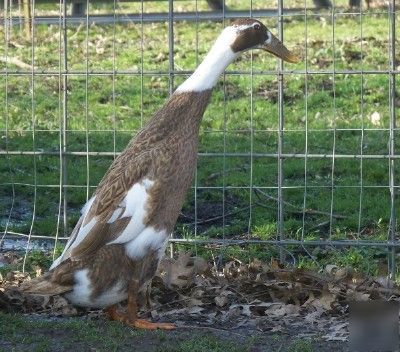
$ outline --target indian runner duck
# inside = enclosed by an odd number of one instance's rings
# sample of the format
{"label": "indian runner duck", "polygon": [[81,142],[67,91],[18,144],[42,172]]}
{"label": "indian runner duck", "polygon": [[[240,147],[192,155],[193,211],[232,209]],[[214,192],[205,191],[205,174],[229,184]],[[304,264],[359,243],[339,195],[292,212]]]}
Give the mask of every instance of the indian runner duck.
{"label": "indian runner duck", "polygon": [[[162,108],[157,111],[152,118],[132,139],[126,148],[113,162],[91,198],[83,208],[79,219],[60,257],[56,259],[46,274],[31,281],[22,288],[25,292],[62,295],[75,306],[105,308],[110,318],[123,322],[137,328],[154,329],[172,329],[175,325],[166,323],[155,323],[139,319],[137,313],[137,296],[153,278],[183,204],[187,191],[191,184],[197,159],[199,128],[203,114],[209,102],[212,90],[219,77],[226,67],[243,53],[251,49],[262,49],[288,62],[297,62],[298,58],[291,52],[258,20],[248,18],[237,20],[223,30],[203,61],[189,78],[177,88]],[[117,304],[127,299],[126,313],[117,310]]]}

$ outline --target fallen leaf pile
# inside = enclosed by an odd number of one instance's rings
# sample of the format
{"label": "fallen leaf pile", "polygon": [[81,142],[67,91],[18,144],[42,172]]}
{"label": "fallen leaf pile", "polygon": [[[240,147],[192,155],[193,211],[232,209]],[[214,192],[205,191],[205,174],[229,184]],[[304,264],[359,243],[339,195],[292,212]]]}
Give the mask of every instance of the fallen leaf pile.
{"label": "fallen leaf pile", "polygon": [[4,278],[0,276],[0,311],[13,312],[27,312],[50,313],[54,315],[74,315],[78,314],[78,310],[73,306],[62,296],[39,295],[31,294],[24,294],[19,291],[18,288],[22,283],[30,279],[29,274],[16,271],[7,273]]}
{"label": "fallen leaf pile", "polygon": [[329,264],[322,273],[298,269],[286,269],[279,266],[277,262],[265,263],[255,260],[247,265],[238,261],[228,262],[222,269],[218,270],[201,259],[189,257],[187,253],[180,253],[176,260],[170,259],[161,263],[159,272],[153,281],[152,288],[153,307],[143,313],[150,313],[152,318],[174,321],[183,325],[188,323],[233,329],[240,328],[274,331],[289,331],[297,327],[306,331],[325,331],[325,340],[343,340],[347,338],[347,324],[343,318],[347,315],[348,301],[400,299],[400,292],[385,278],[364,278],[349,268],[339,268]]}
{"label": "fallen leaf pile", "polygon": [[[223,267],[218,269],[200,257],[192,257],[188,252],[180,252],[176,259],[166,258],[162,260],[157,274],[152,283],[150,301],[143,300],[141,307],[141,315],[156,320],[172,321],[179,325],[211,326],[215,328],[270,331],[274,332],[283,331],[288,332],[292,329],[301,329],[304,336],[317,332],[324,332],[324,338],[328,340],[345,340],[347,336],[347,324],[344,319],[347,313],[348,301],[373,300],[400,300],[400,291],[384,278],[364,278],[349,269],[328,265],[322,273],[298,269],[289,269],[279,266],[277,262],[264,263],[257,260],[247,264],[237,261],[230,261]],[[29,275],[18,272],[11,272],[0,278],[0,310],[49,313],[57,315],[74,315],[86,313],[70,305],[63,297],[55,296],[22,295],[17,288],[23,282],[30,279]]]}

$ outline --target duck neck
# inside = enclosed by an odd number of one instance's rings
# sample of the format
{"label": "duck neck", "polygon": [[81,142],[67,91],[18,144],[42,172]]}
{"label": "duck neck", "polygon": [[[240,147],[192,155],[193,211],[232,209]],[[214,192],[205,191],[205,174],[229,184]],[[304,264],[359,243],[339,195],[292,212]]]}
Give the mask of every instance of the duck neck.
{"label": "duck neck", "polygon": [[232,35],[231,31],[224,30],[202,62],[188,79],[177,88],[176,93],[191,92],[199,92],[212,89],[215,85],[219,77],[226,67],[238,57],[238,53],[233,52],[231,48],[227,43],[229,39],[227,37]]}

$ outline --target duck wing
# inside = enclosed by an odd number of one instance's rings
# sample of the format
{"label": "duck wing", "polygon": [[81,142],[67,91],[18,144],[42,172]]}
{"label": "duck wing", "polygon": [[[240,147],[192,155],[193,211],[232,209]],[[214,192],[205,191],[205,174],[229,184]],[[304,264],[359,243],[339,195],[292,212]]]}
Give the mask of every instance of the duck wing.
{"label": "duck wing", "polygon": [[75,260],[80,260],[93,254],[103,246],[113,243],[126,243],[139,235],[145,228],[144,220],[149,189],[153,183],[149,178],[149,171],[151,167],[151,153],[147,152],[134,156],[136,150],[127,148],[121,155],[117,157],[109,169],[92,197],[85,205],[82,210],[82,214],[72,233],[62,254],[53,264],[50,269],[53,269],[68,259]]}

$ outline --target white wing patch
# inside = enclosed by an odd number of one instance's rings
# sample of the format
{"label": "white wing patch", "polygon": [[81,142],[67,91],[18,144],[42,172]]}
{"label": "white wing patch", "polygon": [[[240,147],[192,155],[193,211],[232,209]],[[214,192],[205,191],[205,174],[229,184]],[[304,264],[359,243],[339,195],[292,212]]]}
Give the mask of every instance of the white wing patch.
{"label": "white wing patch", "polygon": [[49,270],[51,270],[58,266],[60,264],[61,260],[62,259],[64,254],[66,250],[64,249],[63,253],[55,260],[54,261],[50,267]]}
{"label": "white wing patch", "polygon": [[65,294],[65,297],[74,304],[82,306],[86,306],[91,303],[89,299],[91,295],[92,290],[90,281],[88,277],[88,269],[84,269],[77,271],[74,275],[75,283],[72,292]]}
{"label": "white wing patch", "polygon": [[123,209],[119,207],[114,211],[114,212],[110,218],[107,222],[108,223],[112,223],[116,221],[120,216],[122,212]]}
{"label": "white wing patch", "polygon": [[[144,221],[146,214],[146,206],[148,199],[148,189],[153,185],[153,181],[146,179],[141,182],[134,184],[129,191],[117,209],[112,216],[109,221],[111,223],[111,218],[114,221],[120,218],[129,217],[131,218],[128,224],[122,233],[114,240],[108,243],[109,244],[125,243],[129,242],[141,234],[141,233],[145,228]],[[117,210],[123,207],[126,209],[120,217],[115,217]]]}
{"label": "white wing patch", "polygon": [[[135,257],[140,257],[147,247],[154,249],[158,247],[165,235],[158,234],[155,230],[151,228],[146,229],[144,222],[146,215],[146,207],[149,196],[148,191],[153,185],[155,181],[145,179],[140,182],[134,184],[119,205],[113,212],[107,223],[111,224],[119,219],[130,217],[129,223],[116,239],[106,244],[120,244],[129,243],[129,247],[132,248],[135,239],[138,238],[138,249],[130,249]],[[93,217],[86,225],[80,227],[75,237],[69,240],[61,256],[52,264],[50,270],[57,266],[67,257],[71,250],[79,245],[91,231],[97,222],[97,218]],[[96,197],[92,197],[85,205],[82,209],[82,223],[85,223],[86,217]],[[150,233],[157,233],[156,235],[150,235]],[[149,240],[145,234],[149,234]]]}
{"label": "white wing patch", "polygon": [[[80,228],[76,236],[69,239],[60,257],[57,258],[53,263],[50,268],[50,270],[56,267],[63,261],[64,257],[68,250],[75,247],[82,241],[92,228],[95,224],[95,218],[88,223],[84,226]],[[86,204],[82,207],[81,212],[83,219],[83,224],[89,211],[96,197],[96,195],[86,202]]]}
{"label": "white wing patch", "polygon": [[148,250],[154,250],[158,252],[158,257],[160,258],[164,252],[167,241],[168,236],[165,231],[158,231],[151,227],[146,227],[140,234],[125,245],[126,252],[128,256],[132,259],[137,260],[142,259],[146,255]]}
{"label": "white wing patch", "polygon": [[92,205],[96,197],[95,195],[94,197],[93,197],[87,201],[85,205],[83,206],[81,210],[81,214],[86,217],[86,216]]}
{"label": "white wing patch", "polygon": [[97,222],[96,217],[93,217],[88,223],[80,228],[78,234],[75,239],[68,248],[71,249],[72,249],[78,246],[84,239],[87,235],[92,229]]}
{"label": "white wing patch", "polygon": [[[134,184],[125,197],[119,206],[114,212],[108,222],[111,223],[116,220],[122,218],[127,217],[131,218],[128,224],[122,233],[114,240],[108,244],[125,244],[126,254],[132,259],[138,260],[144,257],[148,250],[154,250],[158,251],[159,258],[164,253],[168,235],[163,231],[158,231],[151,227],[145,227],[144,223],[144,219],[146,215],[146,207],[148,199],[148,191],[155,182],[145,178],[142,182]],[[125,211],[120,215],[122,211],[122,207],[125,207]]]}
{"label": "white wing patch", "polygon": [[92,287],[91,282],[88,276],[88,269],[83,269],[76,272],[74,276],[75,282],[74,286],[72,291],[64,295],[72,304],[79,306],[90,307],[96,307],[100,308],[109,306],[117,303],[122,301],[127,298],[127,292],[123,288],[122,282],[118,282],[115,286],[104,292],[99,296],[93,299],[91,298],[92,291]]}

